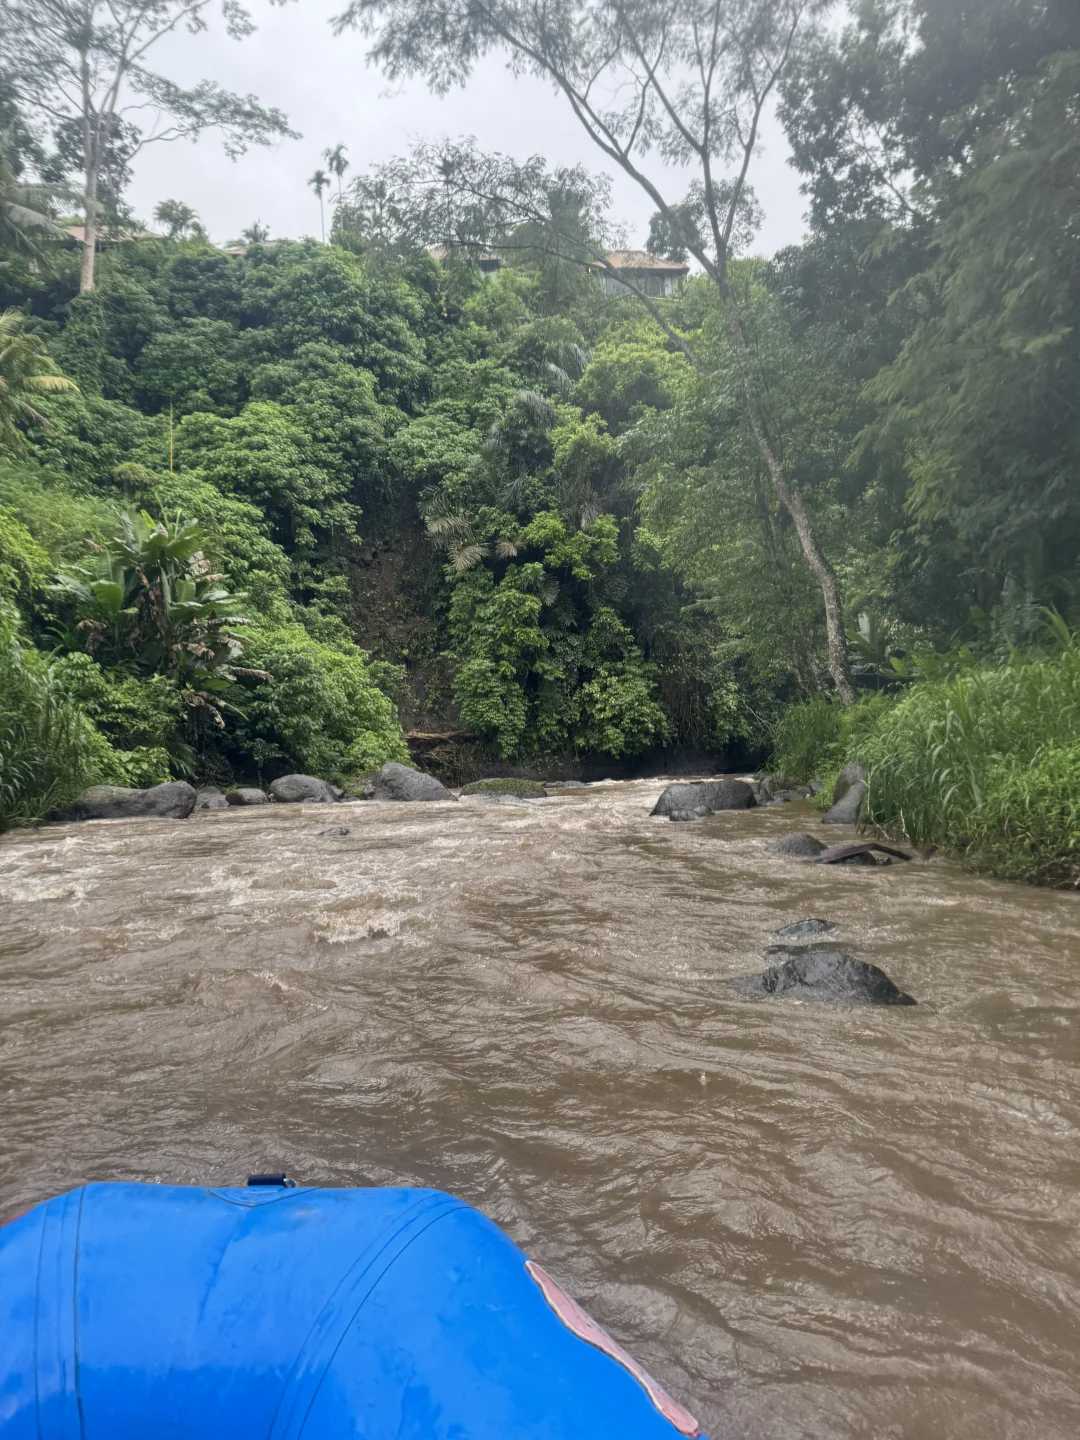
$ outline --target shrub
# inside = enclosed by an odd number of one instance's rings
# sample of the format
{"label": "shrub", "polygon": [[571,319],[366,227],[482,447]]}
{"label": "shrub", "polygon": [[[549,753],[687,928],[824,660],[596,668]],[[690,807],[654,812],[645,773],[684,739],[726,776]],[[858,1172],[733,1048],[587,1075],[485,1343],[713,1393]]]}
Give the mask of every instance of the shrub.
{"label": "shrub", "polygon": [[49,557],[22,522],[11,511],[0,505],[0,594],[26,603],[47,581],[49,570]]}
{"label": "shrub", "polygon": [[656,698],[654,678],[650,668],[639,661],[630,660],[601,668],[595,676],[580,688],[582,726],[577,739],[579,748],[616,757],[640,753],[668,736],[668,721]]}
{"label": "shrub", "polygon": [[1047,651],[1013,655],[1002,665],[964,668],[954,674],[943,664],[934,677],[911,685],[899,698],[878,694],[846,709],[822,699],[789,708],[776,728],[773,765],[798,779],[829,778],[844,761],[858,758],[868,770],[868,819],[917,843],[933,842],[960,854],[974,866],[998,875],[1046,884],[1080,884],[1080,640],[1056,620],[1051,623],[1052,647]]}
{"label": "shrub", "polygon": [[83,653],[71,653],[56,660],[54,669],[66,691],[111,739],[130,748],[141,745],[166,745],[179,722],[182,706],[181,697],[166,677],[156,676],[144,681],[120,671],[106,671],[90,656]]}
{"label": "shrub", "polygon": [[377,768],[388,760],[404,761],[409,758],[393,703],[379,687],[364,652],[345,640],[331,644],[312,637],[299,623],[276,626],[254,626],[247,632],[248,660],[269,674],[269,678],[246,689],[240,704],[244,717],[236,727],[235,745],[261,762],[277,758],[297,769],[324,776],[352,774]]}
{"label": "shrub", "polygon": [[11,606],[0,600],[0,829],[38,819],[52,809],[69,802],[88,785],[107,776],[110,753],[108,744],[65,691],[52,665],[42,656],[22,643],[17,617]]}
{"label": "shrub", "polygon": [[851,751],[868,767],[869,815],[880,824],[899,829],[916,842],[935,841],[965,854],[973,863],[997,873],[1051,884],[1080,880],[1080,671],[1080,642],[1069,636],[1053,656],[1016,656],[1000,667],[981,669],[946,680],[916,684]]}
{"label": "shrub", "polygon": [[884,692],[879,692],[867,696],[854,705],[846,707],[823,695],[787,707],[774,727],[770,769],[800,782],[821,781],[827,794],[831,789],[831,780],[851,756],[852,750],[875,729],[882,717],[895,703],[895,696]]}

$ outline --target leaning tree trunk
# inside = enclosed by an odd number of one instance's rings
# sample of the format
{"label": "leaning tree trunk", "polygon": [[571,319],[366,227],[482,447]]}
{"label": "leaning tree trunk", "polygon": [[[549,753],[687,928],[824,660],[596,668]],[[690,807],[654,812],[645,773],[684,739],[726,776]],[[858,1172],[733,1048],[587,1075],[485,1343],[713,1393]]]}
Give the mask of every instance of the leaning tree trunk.
{"label": "leaning tree trunk", "polygon": [[793,522],[804,558],[821,591],[825,615],[826,639],[829,669],[838,695],[845,705],[854,703],[856,697],[851,675],[842,604],[835,574],[817,542],[812,523],[801,494],[791,486],[783,465],[769,440],[754,392],[748,361],[751,346],[733,297],[728,293],[725,297],[728,309],[728,331],[735,350],[747,413],[756,445],[763,461],[777,499]]}

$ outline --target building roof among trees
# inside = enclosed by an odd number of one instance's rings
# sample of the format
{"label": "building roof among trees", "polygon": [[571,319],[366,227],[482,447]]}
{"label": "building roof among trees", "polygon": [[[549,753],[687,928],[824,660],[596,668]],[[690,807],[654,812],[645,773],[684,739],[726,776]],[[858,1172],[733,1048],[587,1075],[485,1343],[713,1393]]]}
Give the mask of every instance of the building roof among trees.
{"label": "building roof among trees", "polygon": [[606,267],[602,264],[600,268],[620,269],[630,271],[643,271],[662,272],[685,275],[689,273],[690,266],[683,262],[670,260],[644,250],[612,250],[605,257]]}

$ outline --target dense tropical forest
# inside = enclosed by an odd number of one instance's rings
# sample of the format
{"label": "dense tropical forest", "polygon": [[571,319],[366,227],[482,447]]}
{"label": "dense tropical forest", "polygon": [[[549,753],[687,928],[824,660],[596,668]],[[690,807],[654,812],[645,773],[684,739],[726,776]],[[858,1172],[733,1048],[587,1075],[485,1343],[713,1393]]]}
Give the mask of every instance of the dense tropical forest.
{"label": "dense tropical forest", "polygon": [[[641,115],[661,97],[668,113],[629,132],[608,115],[575,170],[481,154],[471,142],[417,145],[392,164],[354,176],[342,143],[309,181],[325,217],[318,239],[273,239],[257,223],[233,245],[215,246],[183,199],[162,195],[150,234],[124,203],[139,132],[117,112],[95,111],[93,139],[34,90],[46,44],[31,8],[0,43],[0,818],[35,820],[98,780],[143,787],[176,776],[218,781],[306,771],[349,785],[388,759],[407,759],[406,730],[458,734],[440,759],[454,781],[501,769],[539,774],[653,765],[682,752],[824,779],[854,757],[870,772],[870,817],[919,841],[942,843],[1001,873],[1061,884],[1080,877],[1080,380],[1080,11],[1071,0],[853,0],[848,10],[792,3],[763,8],[807,24],[742,37],[741,70],[713,36],[713,70],[728,75],[730,114],[691,77],[673,99],[657,85],[653,40],[702,47],[696,9],[763,26],[760,5],[576,6],[645,57]],[[423,39],[420,2],[359,0],[340,23],[367,33],[389,73],[425,73],[434,86],[465,73],[479,40],[462,29]],[[774,95],[804,187],[810,222],[805,242],[766,259],[754,257],[756,123]],[[639,132],[688,167],[682,194],[659,194],[649,235],[620,235],[602,165],[637,166]],[[285,117],[225,95],[166,93],[185,135],[223,129],[239,148],[287,133]],[[670,297],[599,283],[620,243],[690,264],[690,278]],[[527,8],[507,2],[499,36],[529,43]],[[561,84],[573,63],[554,35],[539,70]],[[115,53],[93,27],[56,45]],[[713,157],[735,158],[726,181],[714,177]]]}

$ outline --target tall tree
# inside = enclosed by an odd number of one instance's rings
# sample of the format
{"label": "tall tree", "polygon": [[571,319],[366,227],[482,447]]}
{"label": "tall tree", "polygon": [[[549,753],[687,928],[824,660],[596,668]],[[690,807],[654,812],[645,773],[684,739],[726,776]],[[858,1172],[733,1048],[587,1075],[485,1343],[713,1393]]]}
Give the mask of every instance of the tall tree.
{"label": "tall tree", "polygon": [[[23,111],[61,131],[78,127],[84,236],[80,289],[84,292],[94,289],[102,166],[120,125],[128,136],[125,158],[128,164],[147,144],[184,138],[195,139],[208,130],[220,131],[230,156],[242,155],[247,147],[292,134],[281,111],[261,105],[255,96],[234,94],[208,79],[186,88],[150,67],[151,53],[166,37],[182,28],[193,34],[207,31],[212,0],[5,0],[3,26],[0,30],[0,64]],[[254,29],[248,10],[237,0],[222,0],[221,11],[228,35],[239,40]],[[152,128],[143,128],[141,117],[153,113]]]}
{"label": "tall tree", "polygon": [[326,235],[325,228],[324,191],[330,186],[330,178],[324,170],[318,167],[306,184],[317,194],[320,210],[321,239],[325,244]]}
{"label": "tall tree", "polygon": [[337,180],[338,199],[339,205],[342,199],[342,185],[344,173],[350,168],[350,163],[346,157],[347,147],[341,142],[332,147],[328,147],[323,153],[323,157],[330,172]]}
{"label": "tall tree", "polygon": [[[506,53],[516,71],[535,74],[554,84],[594,146],[643,190],[719,292],[728,336],[738,363],[743,411],[777,500],[792,518],[804,558],[822,593],[830,671],[839,696],[849,703],[854,697],[837,577],[821,548],[792,462],[788,462],[756,373],[752,346],[728,269],[732,247],[766,110],[794,54],[810,35],[830,0],[567,0],[555,6],[531,0],[439,0],[434,18],[430,0],[352,0],[334,23],[339,31],[354,27],[374,40],[370,55],[392,78],[420,73],[438,93],[465,82],[478,58],[495,51]],[[705,210],[701,232],[682,225],[681,196],[673,195],[650,162],[651,154],[693,169]],[[672,331],[672,336],[699,365],[708,363]]]}

